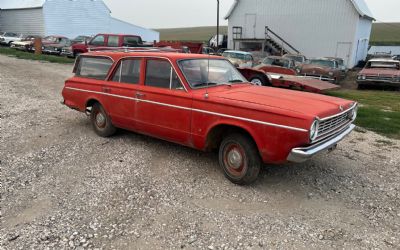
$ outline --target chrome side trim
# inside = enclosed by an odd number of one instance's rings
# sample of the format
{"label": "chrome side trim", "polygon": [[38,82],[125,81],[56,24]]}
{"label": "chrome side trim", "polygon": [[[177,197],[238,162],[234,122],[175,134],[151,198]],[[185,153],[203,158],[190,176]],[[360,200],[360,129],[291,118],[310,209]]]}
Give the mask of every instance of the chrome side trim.
{"label": "chrome side trim", "polygon": [[153,104],[163,106],[179,109],[202,113],[218,116],[228,118],[244,121],[270,126],[301,132],[308,132],[308,130],[300,128],[282,125],[278,124],[270,123],[262,121],[250,119],[242,117],[233,116],[225,114],[218,113],[204,110],[196,109],[180,106],[173,105],[164,103],[147,100],[130,97],[101,92],[86,90],[76,88],[68,87],[64,87],[67,89],[76,91],[83,92],[98,94],[115,97],[125,99],[131,100],[139,102],[144,102]]}
{"label": "chrome side trim", "polygon": [[288,156],[286,161],[297,163],[302,163],[310,159],[314,156],[322,152],[327,150],[334,149],[338,143],[342,140],[354,130],[355,126],[355,125],[351,124],[351,125],[334,136],[330,139],[304,148],[294,148]]}

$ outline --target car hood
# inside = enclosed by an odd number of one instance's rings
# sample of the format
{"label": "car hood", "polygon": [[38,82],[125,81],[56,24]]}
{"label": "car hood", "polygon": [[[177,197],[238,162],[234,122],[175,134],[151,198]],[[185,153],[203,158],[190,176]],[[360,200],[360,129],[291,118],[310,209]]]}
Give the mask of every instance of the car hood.
{"label": "car hood", "polygon": [[394,69],[375,68],[368,68],[370,69],[365,68],[361,71],[360,71],[359,75],[382,75],[399,76],[400,74],[400,70]]}
{"label": "car hood", "polygon": [[217,87],[216,89],[224,88],[224,90],[215,92],[209,91],[210,99],[214,97],[224,102],[229,101],[233,104],[239,102],[239,106],[258,109],[266,111],[273,112],[285,111],[291,113],[295,116],[325,118],[342,112],[342,109],[347,110],[354,104],[354,102],[334,97],[304,92],[283,89],[268,87],[263,87],[251,85],[242,86],[243,87],[233,86]]}

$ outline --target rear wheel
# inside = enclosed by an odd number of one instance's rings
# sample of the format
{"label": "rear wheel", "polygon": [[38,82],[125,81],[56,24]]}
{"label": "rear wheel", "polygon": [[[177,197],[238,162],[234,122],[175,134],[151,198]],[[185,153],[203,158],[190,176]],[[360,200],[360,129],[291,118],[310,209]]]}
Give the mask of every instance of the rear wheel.
{"label": "rear wheel", "polygon": [[107,137],[111,136],[116,133],[116,129],[113,125],[110,118],[107,114],[102,106],[98,103],[97,103],[93,105],[90,115],[91,120],[93,128],[96,133],[97,134],[102,137]]}
{"label": "rear wheel", "polygon": [[258,86],[266,86],[270,85],[270,84],[267,77],[263,75],[259,74],[258,74],[256,75],[255,75],[250,78],[250,82]]}
{"label": "rear wheel", "polygon": [[261,167],[262,162],[260,157],[258,151],[257,147],[253,140],[247,136],[242,134],[232,134],[224,138],[220,146],[219,153],[219,163],[223,170],[226,177],[232,182],[239,185],[246,185],[254,182],[257,178],[259,174]]}

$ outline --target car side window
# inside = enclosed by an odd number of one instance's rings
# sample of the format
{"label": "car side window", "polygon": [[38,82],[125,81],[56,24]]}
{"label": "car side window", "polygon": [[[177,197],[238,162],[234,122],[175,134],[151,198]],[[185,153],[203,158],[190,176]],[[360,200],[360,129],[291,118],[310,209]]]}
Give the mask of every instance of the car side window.
{"label": "car side window", "polygon": [[112,81],[115,82],[134,84],[138,84],[140,79],[140,77],[141,59],[125,59],[120,62],[118,67],[113,76]]}
{"label": "car side window", "polygon": [[119,36],[108,36],[108,41],[107,46],[112,47],[118,47],[119,43]]}
{"label": "car side window", "polygon": [[79,77],[94,79],[101,80],[105,80],[112,65],[113,65],[113,61],[111,59],[103,57],[80,57],[78,60],[78,65],[76,66],[75,75]]}
{"label": "car side window", "polygon": [[140,39],[140,37],[130,36],[125,36],[123,39],[123,46],[129,47],[133,47],[137,46],[142,43]]}
{"label": "car side window", "polygon": [[168,61],[164,60],[148,59],[146,66],[146,74],[145,85],[155,87],[169,89],[175,89],[180,90],[184,88],[179,78],[174,69]]}
{"label": "car side window", "polygon": [[93,39],[90,43],[92,45],[100,46],[104,46],[105,42],[105,37],[102,35],[98,35],[100,36],[97,36],[94,38]]}

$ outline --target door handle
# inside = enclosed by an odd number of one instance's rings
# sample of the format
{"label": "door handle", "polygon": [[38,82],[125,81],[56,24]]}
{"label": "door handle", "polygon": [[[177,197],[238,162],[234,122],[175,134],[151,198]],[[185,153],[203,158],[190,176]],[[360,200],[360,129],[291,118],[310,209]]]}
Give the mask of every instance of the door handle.
{"label": "door handle", "polygon": [[139,92],[137,93],[136,94],[137,99],[138,98],[142,98],[145,97],[145,94]]}
{"label": "door handle", "polygon": [[111,88],[104,87],[102,88],[104,93],[111,93]]}

